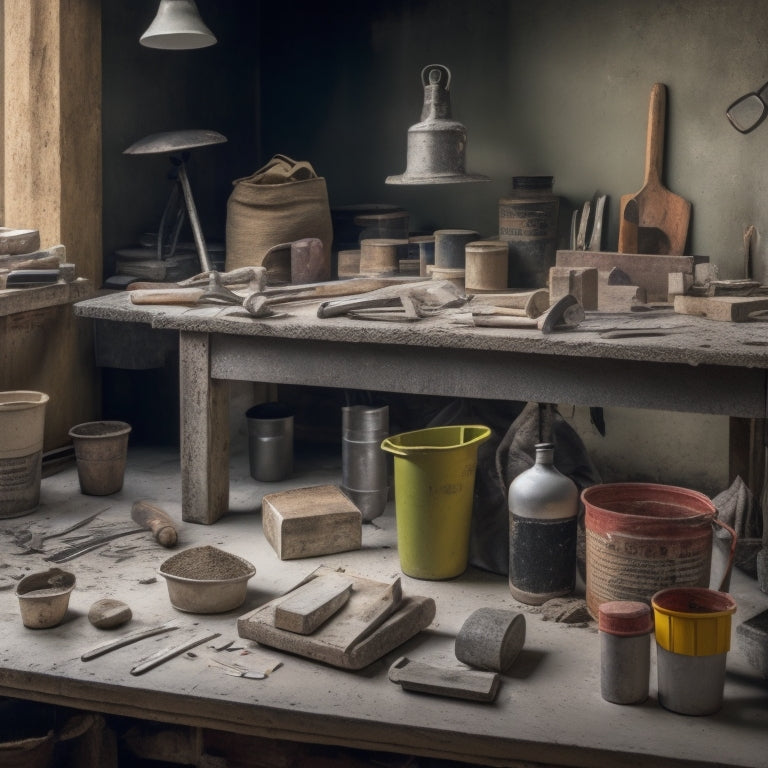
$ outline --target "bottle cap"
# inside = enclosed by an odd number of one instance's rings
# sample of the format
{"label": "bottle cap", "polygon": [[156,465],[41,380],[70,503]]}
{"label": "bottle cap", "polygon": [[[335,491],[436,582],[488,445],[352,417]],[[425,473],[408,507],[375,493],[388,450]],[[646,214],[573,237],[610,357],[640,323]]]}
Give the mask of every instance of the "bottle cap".
{"label": "bottle cap", "polygon": [[653,631],[653,619],[650,606],[642,602],[630,601],[608,601],[599,605],[598,612],[598,629],[609,634],[626,637],[647,634]]}

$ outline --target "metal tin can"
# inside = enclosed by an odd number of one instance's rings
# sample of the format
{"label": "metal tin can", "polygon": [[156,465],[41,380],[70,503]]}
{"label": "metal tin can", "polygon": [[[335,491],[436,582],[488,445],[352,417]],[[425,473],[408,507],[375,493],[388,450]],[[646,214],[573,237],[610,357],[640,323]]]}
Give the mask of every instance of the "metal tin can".
{"label": "metal tin can", "polygon": [[510,197],[499,199],[499,239],[509,242],[509,255],[508,286],[516,288],[543,288],[547,286],[550,267],[555,266],[557,245],[559,202],[558,196],[553,193],[553,176],[515,176],[513,180],[513,191]]}
{"label": "metal tin can", "polygon": [[651,610],[647,604],[637,601],[609,601],[599,605],[598,627],[600,635],[601,661],[601,696],[607,701],[619,704],[640,704],[648,698],[649,686],[651,635],[654,626]]}

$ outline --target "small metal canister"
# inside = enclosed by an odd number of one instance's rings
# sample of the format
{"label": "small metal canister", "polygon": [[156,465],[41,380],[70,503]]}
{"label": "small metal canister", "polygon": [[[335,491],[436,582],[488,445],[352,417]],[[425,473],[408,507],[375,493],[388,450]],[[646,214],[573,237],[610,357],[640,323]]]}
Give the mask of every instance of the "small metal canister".
{"label": "small metal canister", "polygon": [[637,601],[608,601],[599,605],[598,625],[601,645],[601,694],[606,701],[619,704],[640,704],[648,698],[649,686],[651,635],[654,626],[651,609],[647,604]]}
{"label": "small metal canister", "polygon": [[465,249],[465,288],[468,293],[499,292],[507,291],[508,283],[508,243],[498,240],[477,240],[466,244]]}
{"label": "small metal canister", "polygon": [[480,239],[480,234],[474,230],[458,229],[442,229],[434,232],[435,241],[434,252],[434,265],[439,268],[465,268],[465,247],[469,243]]}
{"label": "small metal canister", "polygon": [[342,408],[342,477],[341,490],[360,510],[364,522],[369,522],[383,513],[387,503],[389,489],[387,456],[381,448],[381,443],[389,434],[389,408],[385,405],[354,405]]}
{"label": "small metal canister", "polygon": [[559,197],[553,193],[553,176],[515,176],[513,180],[513,191],[510,197],[499,199],[499,239],[509,242],[509,286],[519,288],[545,288],[548,284],[549,268],[555,265],[556,257],[558,229]]}

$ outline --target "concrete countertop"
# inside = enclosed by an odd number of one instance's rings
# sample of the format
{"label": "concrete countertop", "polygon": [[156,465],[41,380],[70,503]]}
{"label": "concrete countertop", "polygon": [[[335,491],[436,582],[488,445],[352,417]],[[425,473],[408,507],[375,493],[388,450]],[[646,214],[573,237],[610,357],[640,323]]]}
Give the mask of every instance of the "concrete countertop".
{"label": "concrete countertop", "polygon": [[[339,455],[298,457],[294,478],[281,483],[256,483],[248,473],[247,451],[234,439],[231,461],[230,511],[212,527],[180,522],[180,454],[174,449],[131,448],[124,486],[118,494],[100,498],[80,495],[74,465],[42,481],[41,506],[32,515],[1,521],[0,562],[8,587],[0,593],[0,693],[110,713],[277,738],[421,754],[492,765],[507,765],[514,760],[571,766],[764,766],[768,713],[768,684],[750,667],[734,642],[729,654],[724,706],[718,714],[702,718],[681,716],[662,709],[656,700],[655,657],[652,653],[651,698],[639,707],[605,703],[600,694],[599,638],[593,621],[586,628],[542,620],[538,610],[513,601],[504,577],[471,568],[459,578],[443,582],[415,580],[400,574],[392,509],[364,528],[362,550],[325,557],[280,561],[261,533],[261,496],[285,488],[339,482]],[[292,587],[321,563],[382,581],[401,576],[405,594],[430,596],[437,602],[436,618],[427,630],[359,672],[345,671],[237,639],[236,619]],[[226,614],[209,616],[184,614],[172,608],[158,566],[175,551],[161,548],[148,533],[128,536],[61,566],[77,575],[66,621],[52,630],[24,629],[12,585],[20,575],[48,567],[43,554],[20,554],[11,537],[15,530],[59,530],[93,512],[105,510],[88,528],[130,526],[130,506],[138,498],[156,499],[178,523],[181,548],[209,543],[245,558],[257,566],[244,606]],[[461,667],[454,654],[454,637],[469,614],[482,605],[524,611],[527,624],[526,644],[491,705],[405,692],[386,678],[389,665],[399,656],[450,667]],[[139,677],[129,675],[130,667],[154,651],[210,628],[249,652],[218,652],[200,645],[194,658],[178,657]],[[138,643],[85,663],[80,654],[118,635],[164,622],[176,618],[186,629]],[[96,630],[85,617],[91,604],[104,596],[126,601],[133,609],[133,621],[117,631]],[[733,626],[768,607],[768,595],[760,592],[755,581],[736,571],[730,589],[738,604]],[[256,667],[284,663],[265,680],[240,679],[223,674],[213,658]],[[45,542],[47,553],[64,546],[60,539]]]}
{"label": "concrete countertop", "polygon": [[[241,308],[229,306],[140,306],[132,304],[127,291],[77,302],[74,309],[78,316],[118,321],[148,323],[153,327],[185,331],[250,336],[304,339],[362,344],[366,343],[507,352],[650,362],[768,369],[768,346],[765,323],[759,321],[746,323],[724,322],[670,312],[620,313],[587,312],[585,321],[576,329],[544,335],[536,329],[518,328],[475,328],[454,323],[447,317],[429,318],[410,323],[353,320],[343,317],[321,319],[317,317],[318,300],[275,307],[285,315],[266,319],[254,318]],[[609,331],[643,331],[653,335],[604,338],[599,334]]]}

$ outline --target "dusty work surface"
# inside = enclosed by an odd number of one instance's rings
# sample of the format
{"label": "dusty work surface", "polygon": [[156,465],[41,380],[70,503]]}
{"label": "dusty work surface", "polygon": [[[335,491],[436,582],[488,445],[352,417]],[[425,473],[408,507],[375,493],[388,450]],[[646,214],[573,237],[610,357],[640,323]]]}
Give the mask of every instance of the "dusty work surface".
{"label": "dusty work surface", "polygon": [[[260,501],[265,492],[338,481],[339,456],[297,460],[297,471],[290,483],[258,484],[248,476],[247,454],[239,449],[232,452],[230,511],[212,527],[180,522],[179,452],[131,448],[123,491],[107,498],[81,496],[74,466],[42,481],[42,504],[32,515],[0,521],[0,572],[6,587],[0,594],[0,694],[55,702],[75,707],[277,738],[422,754],[500,766],[517,760],[574,766],[765,766],[768,725],[768,687],[735,647],[729,655],[724,707],[717,715],[701,718],[682,716],[663,710],[656,701],[655,665],[652,670],[650,699],[640,707],[607,704],[600,696],[599,638],[593,622],[585,627],[546,621],[511,598],[505,578],[471,569],[458,579],[442,582],[419,581],[401,575],[392,512],[364,526],[362,550],[317,558],[281,562],[261,533]],[[432,596],[438,609],[431,627],[361,671],[350,672],[260,646],[237,637],[236,619],[288,590],[322,563],[381,581],[401,576],[403,593]],[[13,588],[20,575],[49,566],[43,558],[68,544],[60,538],[44,541],[44,554],[23,554],[14,541],[14,531],[55,532],[101,509],[101,515],[78,533],[131,528],[130,507],[139,497],[156,499],[179,524],[179,548],[210,544],[245,558],[257,567],[242,608],[214,617],[184,614],[172,608],[158,567],[174,550],[163,549],[145,532],[125,537],[62,565],[78,579],[64,624],[50,630],[24,629]],[[453,653],[455,636],[470,613],[483,605],[525,611],[528,630],[524,649],[503,681],[495,703],[477,703],[407,692],[387,679],[388,668],[399,656],[430,664],[461,668]],[[235,650],[214,650],[202,644],[191,659],[182,655],[140,676],[129,675],[130,668],[160,647],[177,644],[204,630],[219,632],[218,644],[232,639]],[[174,619],[183,627],[84,663],[80,654],[114,637]],[[132,622],[115,630],[98,630],[86,619],[90,605],[106,597],[126,601],[133,610]],[[733,626],[768,607],[768,596],[757,589],[756,582],[737,572],[731,590],[739,606]],[[283,664],[262,681],[228,676],[218,661],[258,670]]]}
{"label": "dusty work surface", "polygon": [[117,321],[150,323],[153,327],[195,332],[342,342],[352,344],[381,344],[495,351],[683,364],[768,368],[768,345],[765,322],[720,322],[670,311],[626,313],[588,312],[585,321],[575,329],[543,336],[539,330],[526,328],[476,328],[453,323],[449,316],[428,318],[409,323],[353,320],[343,317],[317,318],[318,301],[278,306],[282,316],[264,319],[253,318],[244,309],[230,306],[200,306],[194,307],[133,305],[127,292],[97,297],[77,304],[74,311],[80,316]]}

